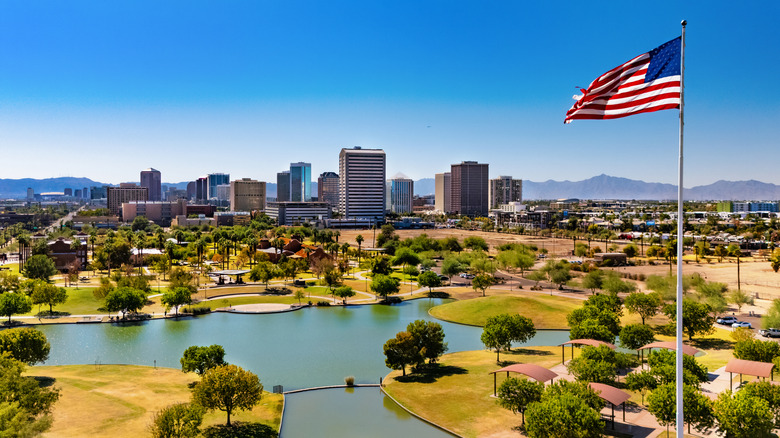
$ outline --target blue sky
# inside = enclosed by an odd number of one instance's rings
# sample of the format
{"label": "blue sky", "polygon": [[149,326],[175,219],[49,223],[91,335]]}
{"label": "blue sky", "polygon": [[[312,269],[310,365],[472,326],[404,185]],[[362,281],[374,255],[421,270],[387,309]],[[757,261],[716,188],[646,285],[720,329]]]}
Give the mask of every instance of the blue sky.
{"label": "blue sky", "polygon": [[780,28],[775,22],[780,10],[777,2],[654,2],[594,2],[337,1],[156,2],[4,1],[0,8],[0,178],[83,176],[109,183],[137,180],[139,171],[150,166],[161,170],[164,182],[188,181],[211,171],[275,182],[275,174],[297,161],[312,162],[312,174],[338,170],[339,148],[357,145],[384,148],[388,158],[388,177],[400,172],[418,180],[449,169],[449,164],[469,159],[489,163],[491,176],[508,175],[533,181],[585,179],[602,173],[654,182],[677,183],[678,111],[664,111],[609,121],[577,121],[564,127],[563,120],[578,86],[585,87],[600,74],[679,35],[681,19],[687,19],[685,187],[718,181],[755,179],[779,184],[780,96],[775,82],[780,76]]}

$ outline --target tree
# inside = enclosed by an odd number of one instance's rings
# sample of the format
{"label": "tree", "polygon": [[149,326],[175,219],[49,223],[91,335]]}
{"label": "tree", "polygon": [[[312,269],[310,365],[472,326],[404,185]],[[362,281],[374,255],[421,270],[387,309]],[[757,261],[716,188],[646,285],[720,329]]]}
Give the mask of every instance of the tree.
{"label": "tree", "polygon": [[165,305],[167,311],[174,307],[176,316],[178,316],[178,309],[181,305],[193,303],[190,289],[181,286],[170,289],[163,293],[161,299],[161,303]]}
{"label": "tree", "polygon": [[508,378],[498,387],[497,394],[498,402],[501,407],[511,410],[514,413],[521,412],[522,416],[522,424],[525,425],[525,412],[526,408],[530,403],[540,401],[544,390],[544,383],[524,379],[512,378]]}
{"label": "tree", "polygon": [[762,362],[772,363],[776,357],[780,356],[780,344],[773,341],[763,341],[755,339],[748,339],[740,341],[735,344],[733,353],[735,358],[739,359]]}
{"label": "tree", "polygon": [[37,305],[41,304],[45,304],[49,306],[49,314],[53,314],[53,306],[64,303],[67,299],[67,293],[65,288],[58,287],[42,280],[35,280],[31,293],[32,303]]}
{"label": "tree", "polygon": [[590,289],[592,293],[597,289],[601,289],[604,277],[603,271],[597,269],[587,273],[582,280],[582,288]]}
{"label": "tree", "polygon": [[750,395],[761,399],[767,402],[774,418],[775,428],[780,424],[780,386],[776,385],[771,382],[765,381],[756,381],[743,385],[740,392],[745,392]]}
{"label": "tree", "polygon": [[645,324],[646,319],[650,318],[656,315],[660,309],[661,303],[659,295],[654,293],[648,294],[640,292],[631,292],[626,298],[624,303],[629,312],[639,314],[642,320],[642,324]]}
{"label": "tree", "polygon": [[53,406],[59,397],[59,391],[53,388],[41,387],[35,378],[24,376],[25,364],[6,355],[0,355],[0,433],[5,437],[28,437],[37,436],[49,429],[52,422],[50,414]]}
{"label": "tree", "polygon": [[488,251],[489,247],[485,240],[481,237],[477,236],[469,236],[464,239],[464,247],[475,251],[477,250]]}
{"label": "tree", "polygon": [[440,287],[442,283],[440,278],[437,274],[432,271],[425,271],[419,275],[418,280],[418,284],[423,287],[429,287],[429,293],[432,292],[432,288],[436,287]]}
{"label": "tree", "polygon": [[740,391],[733,395],[731,391],[725,391],[720,393],[713,407],[714,415],[718,422],[718,430],[728,438],[745,438],[766,437],[770,436],[774,426],[772,412],[767,401],[755,396],[748,391]]}
{"label": "tree", "polygon": [[225,351],[222,345],[214,344],[210,346],[190,346],[184,352],[180,361],[183,372],[194,372],[201,376],[207,371],[218,366],[227,364],[224,360]]}
{"label": "tree", "polygon": [[740,260],[742,253],[740,246],[736,243],[728,244],[727,251],[728,255],[736,258],[737,262],[737,279],[738,285],[737,290],[741,290],[740,267]]}
{"label": "tree", "polygon": [[484,274],[479,274],[472,279],[472,286],[475,290],[481,290],[483,298],[485,296],[486,290],[493,283],[493,279],[490,275]]}
{"label": "tree", "polygon": [[[660,350],[651,352],[648,358],[648,364],[650,368],[650,372],[657,378],[658,385],[671,383],[675,383],[676,377],[675,352],[670,350]],[[697,362],[693,356],[683,355],[683,380],[686,385],[690,385],[695,387],[699,387],[701,383],[708,381],[708,377],[707,368]]]}
{"label": "tree", "polygon": [[623,252],[625,253],[628,258],[632,258],[637,256],[636,255],[640,252],[638,248],[634,243],[627,245],[623,248]]}
{"label": "tree", "polygon": [[0,294],[0,316],[8,316],[8,324],[11,324],[11,316],[14,314],[20,314],[30,312],[32,309],[32,302],[29,297],[28,297],[22,293],[16,292],[7,292],[9,293]]}
{"label": "tree", "polygon": [[648,390],[653,390],[658,386],[658,382],[655,376],[650,371],[640,371],[638,372],[633,372],[626,375],[625,382],[626,387],[630,390],[640,392],[642,399],[642,404],[644,404],[644,396]]}
{"label": "tree", "polygon": [[44,255],[34,255],[27,260],[22,271],[24,276],[30,279],[39,279],[49,282],[50,277],[58,273],[58,272],[52,259],[48,255]]}
{"label": "tree", "polygon": [[194,278],[193,274],[181,268],[175,268],[170,272],[169,288],[173,289],[181,287],[187,288],[191,294],[197,292],[197,288],[193,282]]}
{"label": "tree", "polygon": [[486,348],[496,351],[497,355],[497,362],[500,362],[500,351],[511,349],[511,343],[516,342],[523,343],[535,336],[536,332],[532,321],[528,318],[519,315],[499,314],[488,318],[483,328],[481,339]]}
{"label": "tree", "polygon": [[774,299],[770,307],[762,318],[761,322],[763,327],[767,328],[774,327],[780,327],[780,299]]}
{"label": "tree", "polygon": [[729,302],[730,302],[738,307],[738,312],[741,312],[742,307],[747,304],[752,304],[752,300],[747,294],[740,290],[735,290],[730,294],[729,298]]}
{"label": "tree", "polygon": [[370,260],[370,270],[373,275],[381,274],[382,275],[389,275],[392,271],[390,262],[390,258],[384,255],[381,255]]}
{"label": "tree", "polygon": [[202,422],[204,413],[204,408],[196,404],[188,403],[177,403],[164,408],[154,414],[149,430],[153,438],[184,438],[197,436],[201,433],[199,428]]}
{"label": "tree", "polygon": [[351,286],[341,286],[336,288],[334,292],[334,296],[341,298],[343,300],[343,304],[346,305],[347,303],[347,299],[356,295],[356,293]]}
{"label": "tree", "polygon": [[220,365],[205,372],[202,376],[201,381],[196,384],[193,390],[193,400],[208,410],[213,410],[217,409],[226,412],[227,416],[226,424],[230,426],[230,418],[233,410],[248,410],[253,408],[261,399],[263,388],[258,376],[235,365]]}
{"label": "tree", "polygon": [[654,332],[650,327],[644,324],[631,324],[623,327],[620,332],[619,337],[621,346],[628,349],[637,350],[643,346],[648,344],[654,341]]}
{"label": "tree", "polygon": [[615,343],[615,334],[607,327],[601,324],[598,319],[588,318],[572,326],[570,332],[570,339],[590,339],[599,340],[610,343]]}
{"label": "tree", "polygon": [[531,438],[593,438],[600,437],[604,426],[601,420],[600,409],[596,409],[588,405],[583,399],[572,393],[568,392],[554,393],[548,389],[543,395],[541,401],[532,403],[526,408],[526,433]]}
{"label": "tree", "polygon": [[451,282],[452,276],[456,275],[464,271],[464,268],[461,264],[456,258],[452,257],[446,257],[442,263],[442,270],[441,268],[442,275],[449,277]]}
{"label": "tree", "polygon": [[32,328],[14,328],[0,331],[0,354],[7,353],[14,359],[29,365],[45,362],[48,358],[50,350],[50,345],[44,333]]}
{"label": "tree", "polygon": [[407,266],[412,265],[416,265],[420,263],[420,257],[413,251],[407,247],[402,247],[397,250],[394,256],[391,261],[392,265],[401,265],[405,268]]}
{"label": "tree", "polygon": [[358,244],[358,264],[360,263],[360,259],[362,244],[364,240],[364,238],[361,234],[357,235],[355,239],[357,244]]}
{"label": "tree", "polygon": [[389,295],[394,294],[399,292],[399,281],[395,278],[380,274],[374,276],[370,285],[370,290],[383,299],[386,299]]}
{"label": "tree", "polygon": [[[620,331],[620,324],[619,315],[611,310],[610,308],[593,305],[587,305],[586,301],[586,305],[570,312],[567,316],[567,321],[571,329],[570,337],[581,328],[580,327],[592,322],[606,330],[610,335],[608,339],[600,338],[584,337],[590,339],[599,339],[610,343],[614,343],[614,337],[618,335]],[[609,301],[599,301],[600,303],[605,304]],[[573,337],[570,339],[582,339],[577,337]]]}
{"label": "tree", "polygon": [[[716,319],[710,314],[711,308],[708,304],[698,303],[689,299],[683,299],[683,330],[688,334],[689,339],[693,339],[695,335],[711,333],[714,330],[713,325]],[[664,312],[674,326],[676,319],[676,305],[673,303],[664,307]]]}
{"label": "tree", "polygon": [[[690,385],[683,385],[683,403],[685,407],[685,419],[688,426],[689,434],[691,426],[702,432],[710,428],[713,424],[713,413],[712,402],[695,387]],[[648,398],[648,411],[655,416],[659,424],[666,426],[668,431],[669,425],[676,424],[676,391],[675,384],[671,383],[660,386],[652,392]]]}
{"label": "tree", "polygon": [[137,311],[143,308],[146,303],[146,296],[143,291],[129,287],[119,287],[109,292],[105,299],[105,308],[110,312],[122,312],[124,318],[127,312],[137,313]]}
{"label": "tree", "polygon": [[0,293],[11,292],[17,291],[20,285],[20,280],[18,275],[5,271],[0,271]]}
{"label": "tree", "polygon": [[332,295],[334,295],[334,302],[335,300],[334,290],[342,283],[342,278],[339,272],[330,264],[325,270],[323,274],[323,282],[328,288]]}
{"label": "tree", "polygon": [[396,370],[401,369],[403,377],[406,375],[405,370],[406,366],[419,363],[424,360],[417,345],[417,343],[413,336],[407,331],[396,333],[396,337],[388,340],[384,345],[383,350],[386,358],[385,362],[387,367]]}
{"label": "tree", "polygon": [[636,286],[633,282],[621,280],[618,275],[613,272],[609,273],[612,274],[606,276],[602,285],[602,289],[606,292],[611,294],[630,293],[636,291]]}
{"label": "tree", "polygon": [[420,320],[416,320],[408,324],[406,332],[410,333],[416,344],[422,358],[427,359],[429,364],[435,363],[448,349],[448,345],[444,340],[445,335],[442,327],[439,323]]}
{"label": "tree", "polygon": [[250,280],[256,282],[258,281],[265,284],[266,288],[268,287],[268,282],[275,277],[275,268],[273,264],[267,261],[263,261],[254,266],[250,272],[249,276]]}

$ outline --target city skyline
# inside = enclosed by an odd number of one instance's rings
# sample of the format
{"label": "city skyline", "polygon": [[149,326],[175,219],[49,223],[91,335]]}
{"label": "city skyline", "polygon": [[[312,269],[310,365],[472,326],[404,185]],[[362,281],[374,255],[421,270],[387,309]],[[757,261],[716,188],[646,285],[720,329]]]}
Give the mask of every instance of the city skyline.
{"label": "city skyline", "polygon": [[[719,1],[700,7],[666,2],[652,8],[631,4],[598,10],[607,26],[583,25],[588,12],[562,3],[532,4],[399,3],[391,5],[299,2],[280,4],[137,3],[118,6],[81,2],[63,3],[5,4],[0,15],[0,37],[5,41],[0,58],[0,138],[6,162],[1,178],[86,177],[110,184],[137,180],[138,170],[150,167],[161,170],[163,182],[189,181],[216,171],[273,183],[277,172],[296,161],[312,162],[311,175],[338,170],[338,150],[357,146],[386,150],[388,176],[402,172],[415,181],[448,171],[451,163],[473,160],[490,164],[490,178],[505,174],[531,181],[584,179],[603,174],[662,183],[676,183],[677,111],[666,111],[613,121],[578,121],[564,127],[563,116],[573,102],[571,96],[607,70],[680,34],[680,20],[688,19],[686,59],[686,188],[725,179],[780,183],[773,166],[780,156],[775,144],[780,130],[774,122],[780,115],[772,81],[780,72],[780,62],[763,51],[780,44],[780,35],[772,21],[780,7],[770,1],[741,6]],[[747,74],[745,66],[760,59],[762,68]]]}

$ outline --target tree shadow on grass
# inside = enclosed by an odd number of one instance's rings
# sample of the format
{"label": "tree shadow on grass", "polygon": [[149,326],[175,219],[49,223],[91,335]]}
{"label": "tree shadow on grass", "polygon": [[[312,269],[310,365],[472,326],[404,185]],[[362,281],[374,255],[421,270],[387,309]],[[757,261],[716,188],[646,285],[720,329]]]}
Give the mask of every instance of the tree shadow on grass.
{"label": "tree shadow on grass", "polygon": [[460,375],[469,373],[465,368],[450,365],[432,364],[434,365],[429,365],[405,376],[394,377],[396,381],[404,383],[432,383],[442,377],[454,375]]}
{"label": "tree shadow on grass", "polygon": [[210,426],[202,431],[203,438],[253,438],[257,437],[262,438],[274,438],[278,437],[277,432],[271,427],[265,424],[259,423],[234,422],[231,426],[221,425]]}
{"label": "tree shadow on grass", "polygon": [[39,387],[49,387],[53,386],[56,381],[56,379],[51,377],[45,376],[33,376],[33,377],[38,383]]}
{"label": "tree shadow on grass", "polygon": [[715,338],[704,338],[700,339],[695,339],[690,341],[690,344],[696,348],[704,350],[711,350],[715,349],[718,350],[733,349],[735,343],[731,341],[723,339]]}

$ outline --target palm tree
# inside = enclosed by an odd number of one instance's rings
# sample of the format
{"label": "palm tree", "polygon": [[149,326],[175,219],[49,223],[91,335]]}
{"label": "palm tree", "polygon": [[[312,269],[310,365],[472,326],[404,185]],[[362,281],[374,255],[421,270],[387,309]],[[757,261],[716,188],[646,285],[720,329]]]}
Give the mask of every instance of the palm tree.
{"label": "palm tree", "polygon": [[358,264],[360,263],[361,247],[363,240],[364,242],[364,238],[361,234],[357,235],[355,239],[358,245]]}
{"label": "palm tree", "polygon": [[737,261],[737,274],[738,286],[737,291],[741,290],[740,267],[740,259],[742,255],[741,249],[739,245],[735,243],[733,243],[728,246],[727,251],[728,251],[728,255],[732,257],[736,257]]}
{"label": "palm tree", "polygon": [[198,239],[194,244],[194,247],[196,251],[198,260],[198,267],[200,270],[201,266],[202,257],[206,247],[206,242],[201,238],[202,239]]}

